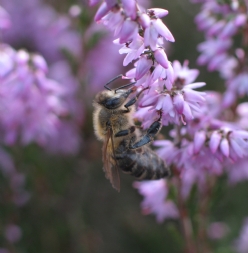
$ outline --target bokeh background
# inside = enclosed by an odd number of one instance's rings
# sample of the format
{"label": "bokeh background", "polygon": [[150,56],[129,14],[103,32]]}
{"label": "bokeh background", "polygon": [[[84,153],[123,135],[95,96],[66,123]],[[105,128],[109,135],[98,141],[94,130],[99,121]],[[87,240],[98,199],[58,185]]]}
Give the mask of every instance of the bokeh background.
{"label": "bokeh background", "polygon": [[[71,93],[75,103],[71,120],[72,128],[64,129],[59,136],[59,141],[45,146],[32,143],[25,145],[17,144],[3,147],[6,153],[10,155],[17,171],[23,176],[11,181],[3,172],[6,165],[1,164],[0,181],[0,253],[62,253],[66,252],[75,253],[147,253],[182,252],[184,241],[181,231],[180,221],[170,219],[158,225],[154,216],[146,216],[141,213],[140,205],[142,198],[133,187],[134,178],[121,174],[121,190],[118,194],[106,179],[102,170],[101,145],[95,138],[92,123],[92,101],[97,93],[109,79],[128,70],[122,68],[122,57],[118,53],[118,48],[111,43],[112,39],[104,28],[95,24],[93,18],[97,7],[88,7],[86,1],[66,0],[0,0],[0,4],[9,12],[12,23],[11,27],[2,33],[1,40],[16,49],[25,49],[30,52],[40,53],[48,63],[49,76],[74,89]],[[207,90],[223,90],[224,85],[217,73],[210,73],[203,67],[199,68],[195,63],[198,55],[197,44],[204,40],[203,34],[197,31],[194,20],[200,6],[187,0],[161,1],[147,1],[141,3],[147,6],[169,9],[169,15],[163,19],[176,39],[175,43],[168,45],[167,53],[171,61],[178,59],[181,63],[186,59],[190,61],[189,67],[201,69],[198,79],[207,83]],[[227,185],[224,176],[216,187],[212,202],[209,222],[225,222],[228,232],[220,239],[211,241],[215,253],[234,253],[232,245],[239,232],[244,218],[247,214],[248,206],[247,195],[248,183],[241,183],[233,187]],[[11,200],[13,196],[13,184],[19,184],[25,194],[18,196],[15,203]],[[189,208],[194,216],[194,199],[191,199]]]}

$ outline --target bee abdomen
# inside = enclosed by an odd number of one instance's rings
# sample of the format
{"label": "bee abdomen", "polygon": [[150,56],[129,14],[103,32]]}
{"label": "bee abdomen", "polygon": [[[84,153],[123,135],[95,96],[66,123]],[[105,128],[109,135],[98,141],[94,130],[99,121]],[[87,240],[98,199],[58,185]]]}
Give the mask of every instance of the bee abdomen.
{"label": "bee abdomen", "polygon": [[116,158],[119,166],[121,170],[126,173],[130,174],[134,176],[140,180],[154,180],[166,177],[170,175],[170,171],[168,167],[161,158],[148,147],[142,147],[141,152],[139,152],[136,150],[128,150],[125,152],[119,153],[116,154]]}

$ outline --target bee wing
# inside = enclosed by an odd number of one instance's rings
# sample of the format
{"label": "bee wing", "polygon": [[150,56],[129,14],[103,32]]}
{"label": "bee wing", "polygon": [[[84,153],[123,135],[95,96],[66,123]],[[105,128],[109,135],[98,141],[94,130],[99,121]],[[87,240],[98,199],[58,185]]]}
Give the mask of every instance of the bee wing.
{"label": "bee wing", "polygon": [[[120,189],[120,180],[118,167],[117,162],[115,158],[114,148],[113,141],[113,132],[111,128],[109,128],[103,145],[103,159],[104,167],[103,169],[105,173],[106,178],[109,179],[114,189],[115,188],[119,193]],[[111,144],[109,148],[109,145],[109,141],[111,141]]]}

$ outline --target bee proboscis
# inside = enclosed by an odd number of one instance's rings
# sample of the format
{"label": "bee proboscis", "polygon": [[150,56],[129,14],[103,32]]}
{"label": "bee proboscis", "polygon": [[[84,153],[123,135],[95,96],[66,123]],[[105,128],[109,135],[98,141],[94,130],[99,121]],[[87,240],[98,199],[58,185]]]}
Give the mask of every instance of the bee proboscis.
{"label": "bee proboscis", "polygon": [[136,87],[127,88],[135,83],[131,83],[114,90],[112,90],[107,86],[122,75],[119,75],[104,86],[106,90],[100,92],[96,96],[93,104],[95,108],[93,119],[95,133],[99,140],[103,141],[103,146],[102,150],[105,175],[110,181],[113,187],[119,192],[120,188],[119,169],[126,173],[130,174],[141,180],[153,180],[162,178],[167,176],[170,174],[170,170],[163,160],[153,151],[150,148],[147,144],[151,142],[160,130],[161,126],[161,115],[158,120],[153,122],[146,132],[142,135],[141,131],[134,125],[133,114],[135,111],[135,103],[140,95],[145,89],[141,91],[134,97],[130,99],[129,96],[136,91]]}

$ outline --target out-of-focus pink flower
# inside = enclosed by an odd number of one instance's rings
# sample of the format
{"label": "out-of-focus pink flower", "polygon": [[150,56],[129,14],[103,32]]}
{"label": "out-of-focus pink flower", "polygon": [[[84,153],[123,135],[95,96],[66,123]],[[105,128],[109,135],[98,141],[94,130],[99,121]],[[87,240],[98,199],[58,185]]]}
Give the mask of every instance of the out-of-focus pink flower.
{"label": "out-of-focus pink flower", "polygon": [[11,22],[10,17],[8,13],[5,9],[0,6],[0,29],[4,29],[2,30],[10,28],[11,24]]}
{"label": "out-of-focus pink flower", "polygon": [[43,55],[43,56],[49,64],[57,61],[63,59],[63,50],[65,50],[76,58],[81,56],[81,46],[82,42],[80,36],[76,31],[72,29],[72,24],[67,16],[58,14],[51,6],[47,5],[41,0],[23,0],[21,6],[18,0],[1,0],[0,3],[7,11],[10,15],[12,24],[11,29],[6,30],[3,37],[3,41],[10,44],[14,47],[25,47],[29,50],[31,48],[33,52],[37,52]]}
{"label": "out-of-focus pink flower", "polygon": [[11,244],[16,243],[19,241],[22,235],[22,231],[21,231],[20,227],[14,224],[8,224],[6,228],[5,229],[4,233],[6,238]]}
{"label": "out-of-focus pink flower", "polygon": [[85,35],[86,40],[91,38],[97,34],[104,32],[106,33],[90,51],[86,54],[84,63],[81,68],[83,73],[82,73],[84,78],[87,82],[88,92],[92,94],[97,92],[102,89],[105,83],[106,83],[118,73],[118,74],[122,72],[122,65],[121,63],[123,59],[122,55],[118,54],[118,50],[120,47],[118,42],[112,45],[113,37],[108,32],[104,26],[100,25],[92,25],[87,31]]}
{"label": "out-of-focus pink flower", "polygon": [[219,240],[226,236],[230,230],[230,228],[223,222],[213,222],[208,226],[207,233],[209,238],[213,240]]}
{"label": "out-of-focus pink flower", "polygon": [[224,92],[223,105],[224,107],[228,107],[234,104],[237,98],[239,97],[243,97],[248,94],[248,86],[247,82],[248,74],[247,72],[241,72],[234,77],[230,79],[227,83],[227,89],[225,93]]}
{"label": "out-of-focus pink flower", "polygon": [[248,158],[244,158],[238,160],[234,162],[236,163],[232,163],[227,166],[227,171],[230,184],[232,184],[232,185],[243,181],[248,180]]}
{"label": "out-of-focus pink flower", "polygon": [[[8,47],[3,47],[7,49],[6,54],[11,53],[13,68],[6,74],[2,77],[0,88],[0,97],[1,95],[0,108],[1,111],[0,120],[1,135],[6,145],[14,145],[19,139],[23,145],[35,142],[44,147],[48,144],[48,140],[53,140],[59,130],[58,127],[63,120],[71,115],[74,108],[70,107],[72,105],[71,100],[76,91],[68,92],[68,86],[63,86],[57,82],[47,77],[47,69],[45,60],[40,56],[33,54],[28,54],[25,50],[20,50],[16,52]],[[73,89],[72,85],[69,89]]]}
{"label": "out-of-focus pink flower", "polygon": [[238,125],[243,129],[244,129],[248,130],[248,102],[246,102],[239,104],[237,107],[236,112],[239,117],[238,121]]}
{"label": "out-of-focus pink flower", "polygon": [[153,181],[135,182],[134,187],[138,189],[139,193],[144,196],[144,199],[142,203],[141,202],[142,213],[147,215],[148,214],[155,214],[156,217],[158,222],[162,222],[166,219],[175,219],[179,217],[179,214],[176,205],[171,201],[167,199],[168,191],[166,181],[163,179],[159,180]]}

